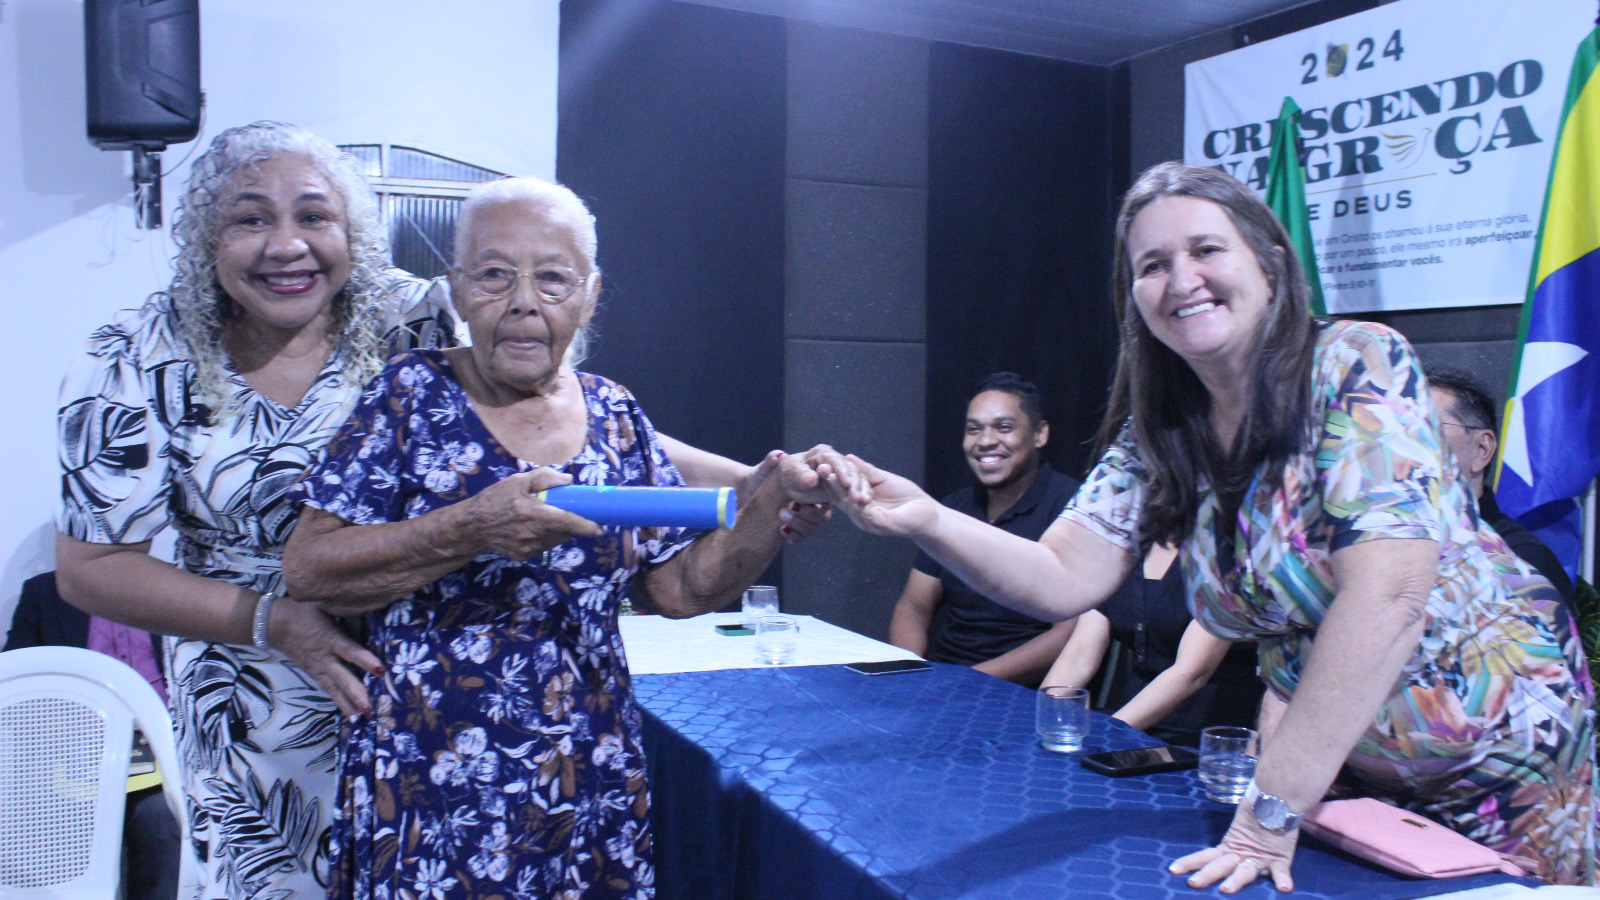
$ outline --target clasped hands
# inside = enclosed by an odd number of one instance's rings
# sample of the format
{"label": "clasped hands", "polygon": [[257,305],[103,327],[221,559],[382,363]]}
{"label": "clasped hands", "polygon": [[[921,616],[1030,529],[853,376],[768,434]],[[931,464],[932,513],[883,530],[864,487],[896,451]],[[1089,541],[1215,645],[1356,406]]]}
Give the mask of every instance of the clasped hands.
{"label": "clasped hands", "polygon": [[796,501],[817,504],[830,504],[842,510],[859,528],[870,533],[916,539],[929,533],[937,524],[939,504],[912,481],[879,468],[852,454],[844,454],[827,445],[819,445],[804,453],[786,457],[780,470],[785,488]]}

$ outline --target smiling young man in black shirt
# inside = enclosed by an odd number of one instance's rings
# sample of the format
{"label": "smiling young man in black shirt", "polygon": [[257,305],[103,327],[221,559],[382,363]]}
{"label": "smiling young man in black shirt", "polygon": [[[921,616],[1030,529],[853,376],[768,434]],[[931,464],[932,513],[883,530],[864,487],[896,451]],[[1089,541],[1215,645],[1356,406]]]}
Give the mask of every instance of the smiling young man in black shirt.
{"label": "smiling young man in black shirt", "polygon": [[[1014,374],[998,372],[982,381],[968,406],[962,450],[978,482],[943,498],[943,504],[1030,540],[1037,540],[1057,517],[1080,483],[1055,471],[1039,457],[1050,436],[1037,387]],[[926,554],[919,554],[889,624],[891,642],[934,661],[962,664],[1032,688],[1049,669],[1070,635],[1073,622],[1049,623],[1015,612],[979,595]]]}

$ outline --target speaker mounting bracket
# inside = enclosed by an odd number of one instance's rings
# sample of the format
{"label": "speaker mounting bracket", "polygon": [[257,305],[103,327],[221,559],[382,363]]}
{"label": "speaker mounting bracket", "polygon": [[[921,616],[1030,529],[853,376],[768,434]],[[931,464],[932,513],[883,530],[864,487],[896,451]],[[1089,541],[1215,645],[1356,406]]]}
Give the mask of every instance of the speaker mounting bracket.
{"label": "speaker mounting bracket", "polygon": [[151,146],[136,145],[132,148],[133,158],[133,172],[134,200],[136,208],[136,223],[141,229],[156,230],[162,228],[162,209],[161,178],[162,174],[161,151],[165,149],[164,143]]}

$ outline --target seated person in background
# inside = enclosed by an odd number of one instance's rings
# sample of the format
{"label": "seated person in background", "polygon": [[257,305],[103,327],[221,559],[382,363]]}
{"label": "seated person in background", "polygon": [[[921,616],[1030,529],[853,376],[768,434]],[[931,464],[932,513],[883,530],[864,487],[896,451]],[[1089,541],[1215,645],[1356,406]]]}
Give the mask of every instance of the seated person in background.
{"label": "seated person in background", "polygon": [[[148,681],[165,703],[167,698],[159,641],[147,632],[84,613],[64,602],[58,594],[54,571],[32,577],[24,583],[4,651],[43,646],[68,646],[90,649],[112,657],[132,667]],[[129,792],[126,800],[123,840],[126,874],[122,896],[127,900],[173,900],[178,890],[181,835],[159,783]]]}
{"label": "seated person in background", "polygon": [[1493,490],[1485,485],[1485,473],[1495,460],[1498,449],[1496,405],[1480,382],[1471,375],[1458,369],[1431,366],[1424,369],[1440,420],[1443,443],[1454,455],[1478,505],[1479,517],[1499,534],[1515,554],[1530,564],[1556,588],[1570,611],[1574,611],[1574,585],[1554,552],[1537,537],[1498,507]]}
{"label": "seated person in background", "polygon": [[[996,373],[983,380],[968,405],[963,451],[978,483],[945,497],[943,504],[1029,540],[1037,540],[1070,500],[1080,482],[1056,472],[1039,457],[1049,438],[1049,426],[1042,416],[1042,403],[1037,386],[1011,373]],[[968,665],[992,675],[1033,688],[1064,647],[1073,626],[1072,620],[1053,624],[1007,609],[978,594],[924,553],[919,554],[890,620],[890,642],[934,661]]]}
{"label": "seated person in background", "polygon": [[1045,686],[1084,686],[1094,676],[1113,637],[1125,647],[1114,668],[1107,672],[1113,687],[1104,707],[1115,717],[1168,743],[1198,747],[1200,730],[1213,725],[1252,726],[1264,687],[1257,676],[1255,642],[1229,643],[1209,634],[1189,614],[1177,549],[1158,543],[1147,552],[1141,569],[1131,573],[1118,589],[1096,609],[1081,614],[1064,650],[1041,684]]}

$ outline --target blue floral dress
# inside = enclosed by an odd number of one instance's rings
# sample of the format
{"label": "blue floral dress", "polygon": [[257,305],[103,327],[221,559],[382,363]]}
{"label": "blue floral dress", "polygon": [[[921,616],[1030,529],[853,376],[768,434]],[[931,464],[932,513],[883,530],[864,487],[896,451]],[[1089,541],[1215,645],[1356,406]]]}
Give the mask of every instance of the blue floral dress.
{"label": "blue floral dress", "polygon": [[[341,751],[330,898],[645,898],[654,896],[648,795],[639,710],[634,700],[617,619],[622,596],[634,575],[669,559],[688,545],[694,535],[682,529],[607,528],[600,538],[577,538],[531,560],[513,560],[489,553],[370,616],[370,645],[388,670],[384,679],[368,678],[374,714],[352,720]],[[411,519],[466,499],[530,465],[512,456],[483,426],[442,352],[424,351],[399,357],[371,384],[346,426],[296,489],[296,499],[359,526]],[[630,392],[606,379],[579,373],[590,422],[585,449],[561,468],[581,484],[677,485],[683,483]]]}
{"label": "blue floral dress", "polygon": [[[1592,872],[1585,848],[1594,819],[1594,728],[1587,712],[1594,703],[1594,689],[1571,617],[1554,589],[1482,522],[1455,465],[1445,465],[1437,421],[1419,363],[1402,337],[1383,326],[1343,321],[1324,327],[1314,358],[1308,448],[1287,462],[1279,487],[1269,490],[1260,473],[1244,495],[1231,541],[1221,537],[1219,499],[1207,491],[1182,556],[1191,612],[1209,632],[1229,640],[1258,640],[1261,676],[1280,698],[1293,696],[1322,620],[1337,596],[1330,556],[1339,549],[1361,541],[1388,538],[1430,538],[1441,545],[1437,580],[1425,606],[1426,626],[1419,648],[1346,762],[1363,792],[1399,802],[1499,851],[1524,857],[1547,880],[1571,884]],[[1137,546],[1144,487],[1138,449],[1126,433],[1105,455],[1063,515],[1132,553]]]}

